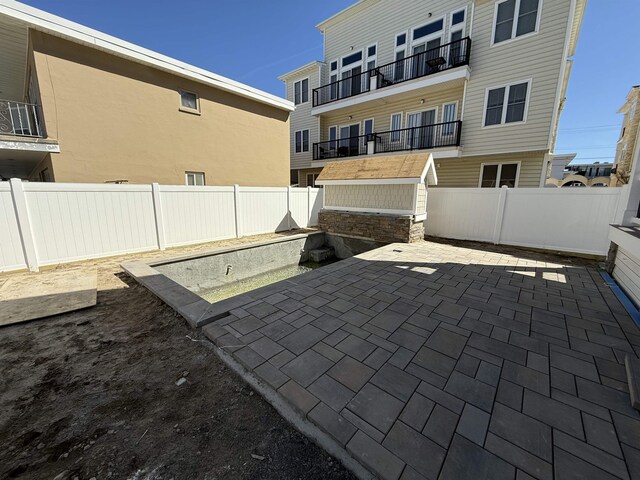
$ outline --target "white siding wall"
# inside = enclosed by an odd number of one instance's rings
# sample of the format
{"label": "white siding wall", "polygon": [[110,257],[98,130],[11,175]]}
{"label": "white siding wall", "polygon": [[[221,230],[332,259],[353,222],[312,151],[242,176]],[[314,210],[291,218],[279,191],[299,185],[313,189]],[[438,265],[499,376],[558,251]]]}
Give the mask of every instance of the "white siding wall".
{"label": "white siding wall", "polygon": [[632,254],[623,248],[619,247],[616,255],[615,264],[613,275],[615,279],[621,287],[638,306],[640,303],[640,260]]}
{"label": "white siding wall", "polygon": [[[286,98],[294,103],[294,84],[298,81],[309,77],[309,102],[297,105],[295,111],[291,113],[290,122],[290,147],[291,169],[310,168],[313,155],[313,143],[319,142],[318,118],[311,115],[311,110],[313,102],[313,89],[319,87],[319,65],[314,65],[287,79],[286,84]],[[295,131],[309,129],[310,135],[309,144],[309,152],[301,153],[295,153]]]}
{"label": "white siding wall", "polygon": [[[28,265],[25,252],[34,251],[34,256],[29,264],[35,267],[79,260],[231,238],[239,236],[273,232],[317,225],[318,211],[322,204],[322,189],[239,187],[236,194],[234,187],[210,187],[156,186],[155,196],[151,185],[66,184],[58,183],[22,183],[23,191],[12,192],[9,182],[0,182],[0,272],[24,268]],[[23,217],[14,206],[13,195],[19,195],[27,207]],[[18,214],[26,233],[23,239],[18,226]]]}

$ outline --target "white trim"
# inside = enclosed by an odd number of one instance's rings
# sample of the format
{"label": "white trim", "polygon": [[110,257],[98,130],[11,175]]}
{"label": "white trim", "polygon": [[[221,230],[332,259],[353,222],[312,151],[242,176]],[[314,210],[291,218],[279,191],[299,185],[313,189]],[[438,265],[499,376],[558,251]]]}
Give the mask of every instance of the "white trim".
{"label": "white trim", "polygon": [[[205,172],[199,171],[185,171],[185,186],[194,187],[201,187],[206,186],[206,177]],[[196,182],[196,176],[201,174],[202,178],[202,185],[198,185]],[[194,183],[193,185],[189,185],[188,181],[189,175],[193,176]]]}
{"label": "white trim", "polygon": [[[393,132],[393,131],[398,130],[402,130],[403,126],[403,120],[404,112],[399,112],[395,113],[390,114],[390,126],[389,130]],[[398,129],[395,129],[393,125],[393,120],[394,116],[398,116],[399,114],[400,118],[400,124]],[[397,140],[393,140],[393,133],[390,134],[390,141],[393,143],[397,143],[401,142],[401,134],[402,133],[398,132],[399,137]]]}
{"label": "white trim", "polygon": [[[363,61],[367,65],[363,65],[363,67],[366,67],[366,71],[368,71],[369,70],[368,65],[369,62],[373,60],[375,64],[375,67],[379,66],[378,65],[378,61],[379,45],[377,41],[376,42],[368,45],[364,48],[365,53]],[[375,47],[375,49],[376,53],[372,56],[368,56],[368,51],[370,47]]]}
{"label": "white trim", "polygon": [[320,68],[324,63],[316,60],[297,68],[296,69],[283,74],[276,78],[281,81],[286,82],[292,77],[296,77],[300,74],[313,67],[318,67],[318,71],[322,69]]}
{"label": "white trim", "polygon": [[468,79],[470,75],[470,69],[467,65],[447,70],[416,79],[402,82],[382,89],[378,89],[341,100],[334,101],[327,104],[312,108],[311,115],[320,115],[329,112],[345,108],[388,97],[421,89],[428,87],[458,80]]}
{"label": "white trim", "polygon": [[379,213],[388,214],[403,215],[412,216],[414,215],[413,211],[409,210],[382,209],[378,208],[349,207],[332,206],[324,205],[324,209],[328,210],[341,211],[347,211],[363,213]]}
{"label": "white trim", "polygon": [[[311,149],[311,144],[310,129],[306,128],[307,129],[295,130],[293,138],[293,150],[295,155],[300,155],[305,153],[309,153]],[[297,133],[301,133],[301,150],[299,153],[297,150],[296,137]],[[307,150],[304,150],[304,138],[303,134],[304,130],[308,132],[308,146]]]}
{"label": "white trim", "polygon": [[72,41],[122,57],[140,63],[186,78],[285,110],[290,111],[295,110],[293,104],[287,100],[200,68],[144,48],[41,10],[10,0],[0,0],[0,14],[24,23],[36,30],[66,38]]}
{"label": "white trim", "polygon": [[[311,87],[310,76],[307,76],[293,82],[293,102],[296,107],[310,102],[311,98]],[[295,102],[295,88],[297,83],[300,83],[300,96],[301,102],[297,104]],[[302,101],[303,97],[303,88],[302,84],[305,79],[307,82],[307,101]]]}
{"label": "white trim", "polygon": [[[178,89],[179,97],[179,111],[200,115],[201,115],[200,103],[200,99],[199,95],[195,92],[189,90],[183,89]],[[196,108],[192,108],[182,105],[182,94],[190,94],[195,96]]]}
{"label": "white trim", "polygon": [[[440,38],[442,44],[445,35],[446,27],[446,14],[442,15],[442,16],[434,18],[430,18],[428,22],[422,24],[409,29],[410,33],[410,39],[408,39],[408,43],[411,49],[410,53],[413,55],[413,48],[426,43],[437,38]],[[442,20],[442,29],[438,31],[428,35],[423,36],[416,40],[414,40],[414,36],[415,30],[429,25],[437,22]]]}
{"label": "white trim", "polygon": [[[465,38],[466,34],[466,28],[468,17],[467,19],[468,10],[466,5],[462,8],[455,9],[449,13],[449,34],[448,36],[449,40],[448,44],[452,41],[451,38],[453,33],[460,31],[462,31],[462,38]],[[460,12],[464,10],[464,21],[460,24],[453,26],[453,15]]]}
{"label": "white trim", "polygon": [[475,7],[475,1],[471,3],[471,8],[469,24],[469,32],[468,36],[472,38],[473,32],[474,21]]}
{"label": "white trim", "polygon": [[[500,4],[504,3],[509,0],[500,0],[495,3],[490,44],[491,48],[501,45],[510,43],[515,41],[533,36],[539,33],[542,14],[543,0],[539,0],[537,14],[535,30],[526,34],[516,36],[517,29],[519,21],[519,16],[521,0],[515,0],[514,13],[511,38],[497,43],[495,43],[495,36],[498,8]],[[568,31],[570,31],[569,27]]]}
{"label": "white trim", "polygon": [[[444,117],[445,111],[445,107],[449,105],[454,105],[455,107],[453,120],[450,121],[454,122],[457,121],[458,117],[459,102],[457,101],[452,101],[446,102],[442,104],[441,114],[441,118],[440,123],[445,123],[445,119]],[[452,129],[451,133],[443,133],[445,128],[441,128],[441,138],[446,137],[450,137],[456,134],[455,128]]]}
{"label": "white trim", "polygon": [[571,0],[570,10],[569,14],[571,19],[567,29],[561,67],[554,104],[554,110],[552,114],[552,120],[550,128],[548,147],[550,151],[552,148],[552,144],[557,133],[558,122],[560,113],[560,105],[562,101],[561,96],[565,85],[565,79],[568,83],[569,78],[565,78],[565,73],[569,62],[568,57],[572,27],[573,22],[575,19],[576,0]]}
{"label": "white trim", "polygon": [[53,153],[60,153],[60,148],[59,144],[47,143],[30,142],[20,141],[12,141],[0,140],[0,149],[7,150],[16,150]]}
{"label": "white trim", "polygon": [[[489,129],[515,125],[519,125],[526,124],[528,115],[529,105],[531,97],[533,79],[531,78],[524,80],[514,81],[506,84],[488,87],[485,90],[485,95],[481,129]],[[506,123],[507,110],[510,88],[513,86],[522,84],[523,83],[527,83],[527,95],[525,101],[525,106],[523,114],[523,120],[521,121]],[[500,89],[505,88],[503,103],[501,123],[492,125],[486,125],[486,120],[489,91]]]}
{"label": "white trim", "polygon": [[486,188],[501,188],[499,184],[500,182],[501,171],[503,165],[509,165],[516,164],[517,166],[514,188],[517,188],[519,184],[519,179],[521,168],[521,161],[506,161],[502,162],[491,162],[481,163],[481,167],[479,179],[478,184],[478,188],[482,188],[482,182],[484,167],[489,166],[497,165],[498,167],[496,175],[496,185],[493,187],[483,187]]}

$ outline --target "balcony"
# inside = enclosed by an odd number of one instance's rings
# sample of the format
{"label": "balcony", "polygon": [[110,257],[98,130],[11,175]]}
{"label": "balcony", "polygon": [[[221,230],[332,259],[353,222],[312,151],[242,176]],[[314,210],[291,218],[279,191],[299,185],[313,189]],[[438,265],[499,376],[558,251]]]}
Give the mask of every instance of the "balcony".
{"label": "balcony", "polygon": [[375,90],[383,89],[409,81],[433,75],[463,66],[469,65],[471,40],[468,36],[464,38],[414,55],[340,80],[320,87],[313,90],[313,108],[353,97]]}
{"label": "balcony", "polygon": [[40,106],[33,104],[3,100],[0,100],[0,135],[6,135],[22,137],[44,138],[44,130],[41,119],[42,118]]}
{"label": "balcony", "polygon": [[462,121],[449,122],[382,132],[336,140],[314,143],[313,148],[313,161],[320,161],[364,155],[368,155],[449,147],[460,147]]}

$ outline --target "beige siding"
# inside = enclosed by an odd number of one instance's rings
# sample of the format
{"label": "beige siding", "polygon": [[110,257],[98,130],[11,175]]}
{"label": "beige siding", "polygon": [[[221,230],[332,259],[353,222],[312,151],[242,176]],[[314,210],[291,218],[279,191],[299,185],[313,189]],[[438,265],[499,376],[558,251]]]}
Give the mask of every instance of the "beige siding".
{"label": "beige siding", "polygon": [[622,288],[636,304],[640,304],[640,275],[636,272],[640,272],[640,259],[636,258],[629,252],[619,247],[615,261],[615,266],[613,272],[613,276]]}
{"label": "beige siding", "polygon": [[427,199],[427,190],[425,184],[418,184],[417,200],[416,209],[416,213],[420,214],[421,213],[426,213]]}
{"label": "beige siding", "polygon": [[[561,67],[568,26],[571,0],[543,0],[542,5],[541,20],[539,33],[507,42],[491,46],[491,39],[496,1],[478,2],[475,8],[471,58],[472,73],[467,88],[464,118],[465,127],[461,133],[466,155],[541,150],[548,150],[554,112],[557,108],[556,99],[561,76]],[[526,123],[482,129],[486,88],[532,79]]]}
{"label": "beige siding", "polygon": [[482,163],[507,163],[520,162],[518,187],[539,187],[544,159],[544,152],[493,156],[440,159],[435,161],[439,187],[479,187],[479,182]]}
{"label": "beige siding", "polygon": [[[373,6],[365,9],[355,15],[347,14],[339,22],[331,22],[325,32],[325,59],[327,66],[332,61],[378,42],[378,53],[377,62],[378,66],[389,63],[394,61],[395,35],[437,20],[443,16],[445,17],[445,38],[443,43],[448,43],[449,36],[450,14],[467,6],[466,24],[466,32],[469,33],[470,1],[434,0],[430,1],[418,0],[382,0],[372,2]],[[328,68],[324,68],[325,75],[324,82],[328,82]]]}
{"label": "beige siding", "polygon": [[394,185],[329,185],[325,186],[325,204],[328,208],[332,207],[381,209],[382,210],[403,210],[412,211],[415,186],[411,185],[396,184]]}
{"label": "beige siding", "polygon": [[[309,77],[309,101],[303,104],[297,105],[295,111],[291,113],[290,122],[291,127],[290,136],[290,169],[297,169],[310,167],[313,155],[313,143],[319,142],[318,118],[311,115],[312,102],[313,96],[313,90],[319,86],[319,65],[316,64],[298,73],[294,76],[288,77],[286,81],[286,98],[294,103],[294,83]],[[299,153],[295,153],[295,131],[309,129],[309,141],[310,145],[309,152]]]}
{"label": "beige siding", "polygon": [[[363,135],[364,120],[374,118],[374,132],[384,132],[390,130],[391,115],[397,113],[403,113],[402,128],[406,128],[406,121],[407,113],[429,110],[436,108],[436,122],[442,122],[443,104],[458,101],[457,119],[460,118],[461,107],[463,95],[463,86],[459,86],[452,88],[431,88],[416,92],[399,100],[391,102],[368,102],[343,111],[324,114],[321,118],[321,141],[328,141],[329,129],[332,126],[349,125],[360,122],[360,131]],[[349,116],[353,116],[350,121]]]}
{"label": "beige siding", "polygon": [[305,187],[309,186],[307,180],[307,174],[318,174],[323,170],[320,168],[317,168],[313,169],[304,169],[298,170],[298,186],[301,187]]}

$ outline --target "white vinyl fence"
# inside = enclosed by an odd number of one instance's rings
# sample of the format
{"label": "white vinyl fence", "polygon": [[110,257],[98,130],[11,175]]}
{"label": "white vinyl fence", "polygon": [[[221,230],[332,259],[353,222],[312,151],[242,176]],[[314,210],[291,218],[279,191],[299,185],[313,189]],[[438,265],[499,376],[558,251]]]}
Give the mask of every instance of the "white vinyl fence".
{"label": "white vinyl fence", "polygon": [[433,188],[428,191],[426,230],[427,235],[446,238],[482,241],[510,245],[596,255],[606,255],[609,248],[609,225],[614,222],[622,188],[530,188],[508,189],[504,187],[500,189],[463,188]]}
{"label": "white vinyl fence", "polygon": [[272,187],[213,187],[141,185],[31,183],[13,179],[9,182],[0,182],[0,271],[28,268],[35,271],[41,266],[73,261],[239,237],[247,235],[276,232],[317,225],[319,211],[322,206],[322,190],[311,188]]}

